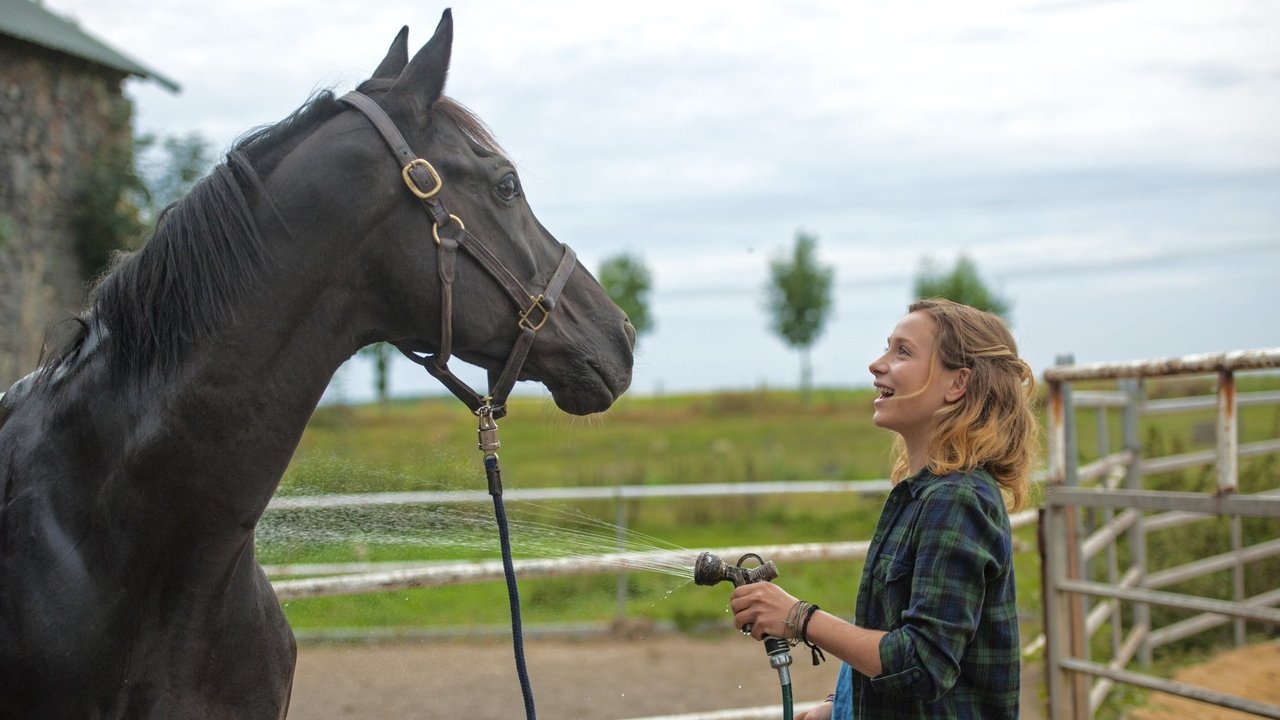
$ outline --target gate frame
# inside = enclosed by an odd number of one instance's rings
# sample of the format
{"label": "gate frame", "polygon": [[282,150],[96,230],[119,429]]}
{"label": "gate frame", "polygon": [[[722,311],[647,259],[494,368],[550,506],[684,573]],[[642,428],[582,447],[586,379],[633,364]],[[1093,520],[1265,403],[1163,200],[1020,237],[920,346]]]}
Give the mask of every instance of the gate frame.
{"label": "gate frame", "polygon": [[[1238,440],[1238,407],[1242,404],[1280,403],[1280,391],[1236,395],[1236,372],[1280,368],[1280,347],[1159,360],[1073,365],[1068,357],[1047,371],[1049,469],[1040,516],[1040,542],[1045,621],[1047,682],[1050,720],[1089,720],[1117,683],[1134,685],[1271,718],[1280,718],[1280,707],[1128,669],[1135,656],[1145,668],[1155,647],[1233,621],[1237,646],[1245,643],[1245,620],[1280,623],[1280,590],[1244,598],[1244,565],[1251,561],[1280,554],[1280,540],[1243,548],[1241,517],[1280,518],[1280,488],[1255,495],[1238,494],[1238,458],[1280,452],[1280,438],[1241,445]],[[1148,572],[1146,536],[1150,532],[1209,517],[1231,516],[1231,552],[1155,573]],[[1217,407],[1215,449],[1162,458],[1142,458],[1138,423],[1140,415]],[[1143,379],[1189,375],[1217,375],[1217,397],[1148,401],[1143,396]],[[1212,493],[1154,491],[1141,488],[1144,475],[1216,463],[1216,490]],[[1156,588],[1202,574],[1232,568],[1233,600],[1225,601],[1161,591]],[[1076,407],[1097,408],[1100,458],[1086,465],[1079,465],[1076,438]],[[1153,604],[1200,611],[1201,615],[1157,630],[1151,627],[1149,606]],[[1112,657],[1104,664],[1090,659],[1091,636],[1110,620]],[[1123,449],[1110,453],[1106,408],[1121,408]],[[1116,379],[1120,392],[1073,391],[1072,382]],[[1129,546],[1130,566],[1121,574],[1115,548],[1122,535]],[[1098,508],[1105,519],[1098,528],[1084,522],[1082,509]],[[1094,581],[1095,560],[1105,550],[1107,582]],[[1121,602],[1132,603],[1132,626],[1126,634],[1121,626]]]}

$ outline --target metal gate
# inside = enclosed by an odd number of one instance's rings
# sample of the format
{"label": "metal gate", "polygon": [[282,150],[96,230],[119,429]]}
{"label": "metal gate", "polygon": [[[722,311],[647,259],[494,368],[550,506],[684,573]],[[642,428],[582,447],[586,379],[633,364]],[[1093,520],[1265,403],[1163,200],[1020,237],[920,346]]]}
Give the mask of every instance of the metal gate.
{"label": "metal gate", "polygon": [[[1159,647],[1231,623],[1235,644],[1245,645],[1249,629],[1280,625],[1280,587],[1272,586],[1250,595],[1250,566],[1280,555],[1280,462],[1263,475],[1263,486],[1242,494],[1239,485],[1240,460],[1280,455],[1280,391],[1237,392],[1237,380],[1280,369],[1280,347],[1155,361],[1054,366],[1044,374],[1048,387],[1049,470],[1040,518],[1049,708],[1052,720],[1089,720],[1119,683],[1142,687],[1271,718],[1280,718],[1280,706],[1157,677],[1149,672],[1153,654]],[[1224,525],[1221,550],[1174,567],[1148,555],[1148,540],[1154,536],[1205,521]],[[1156,415],[1181,416],[1192,437],[1168,454],[1143,453],[1143,419]],[[1199,491],[1160,488],[1155,479],[1199,467],[1208,486]],[[1229,587],[1213,598],[1176,590],[1177,585],[1215,574],[1229,579]],[[1153,626],[1152,608],[1175,608],[1185,617]],[[1246,542],[1245,523],[1264,524],[1265,539]],[[1241,442],[1241,408],[1250,414],[1249,442]],[[1081,438],[1082,426],[1094,425],[1096,438]]]}

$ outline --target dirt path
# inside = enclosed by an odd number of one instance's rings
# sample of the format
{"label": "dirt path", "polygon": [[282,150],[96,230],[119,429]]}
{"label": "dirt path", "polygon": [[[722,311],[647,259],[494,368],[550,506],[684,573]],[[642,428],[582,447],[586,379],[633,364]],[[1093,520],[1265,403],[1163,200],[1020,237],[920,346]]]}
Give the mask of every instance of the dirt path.
{"label": "dirt path", "polygon": [[[1172,679],[1201,687],[1230,693],[1251,699],[1280,705],[1280,642],[1269,642],[1222,653],[1205,663],[1177,671]],[[1132,713],[1133,720],[1171,720],[1194,717],[1198,720],[1242,720],[1257,719],[1256,715],[1244,713],[1160,693],[1151,693],[1146,707]]]}
{"label": "dirt path", "polygon": [[[759,642],[736,636],[709,639],[663,634],[635,639],[596,636],[579,640],[533,638],[526,641],[526,656],[540,719],[611,720],[780,704],[779,680]],[[372,645],[313,645],[301,647],[289,720],[386,720],[392,718],[459,718],[504,719],[525,716],[510,646],[506,641],[434,641]],[[792,680],[796,703],[823,699],[833,686],[838,665],[830,661],[814,668],[803,646],[793,653]],[[1038,687],[1031,687],[1026,694],[1031,700],[1022,715],[1028,720],[1043,718],[1036,701]],[[1038,685],[1038,670],[1026,669],[1023,682]]]}

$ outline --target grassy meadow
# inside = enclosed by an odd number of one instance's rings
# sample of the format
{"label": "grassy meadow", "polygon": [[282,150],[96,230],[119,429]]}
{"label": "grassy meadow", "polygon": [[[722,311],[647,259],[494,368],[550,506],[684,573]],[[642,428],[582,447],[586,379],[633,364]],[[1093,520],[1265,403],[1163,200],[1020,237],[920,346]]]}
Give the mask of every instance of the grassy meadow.
{"label": "grassy meadow", "polygon": [[[890,436],[870,424],[871,391],[815,391],[807,403],[794,393],[770,391],[623,399],[607,414],[584,419],[564,415],[548,399],[516,398],[500,427],[505,488],[884,478],[891,462]],[[319,408],[279,489],[285,495],[406,490],[485,489],[472,416],[453,399],[432,398],[375,405]],[[263,563],[375,560],[443,560],[499,557],[492,508],[488,503],[473,506],[269,513],[260,531],[259,552]],[[854,496],[804,495],[743,498],[646,499],[626,501],[627,549],[688,549],[690,556],[706,548],[866,538],[871,534],[882,500]],[[499,582],[289,602],[285,610],[298,630],[332,627],[457,628],[500,626],[508,622],[505,589]],[[610,552],[618,547],[614,526],[618,510],[612,500],[569,503],[507,503],[516,558]],[[704,588],[691,585],[691,567],[681,576],[644,572],[629,573],[627,618],[673,622],[686,629],[726,619],[728,587]],[[617,616],[615,576],[520,581],[526,623],[605,623]],[[803,596],[827,599],[822,605],[850,615],[859,567],[829,563],[781,567],[788,589]]]}
{"label": "grassy meadow", "polygon": [[[807,400],[794,393],[772,390],[665,397],[625,397],[605,415],[583,419],[566,416],[545,399],[516,398],[500,427],[505,488],[884,478],[891,464],[891,435],[870,424],[872,390],[815,390]],[[329,406],[318,409],[281,484],[281,495],[417,490],[483,490],[486,484],[475,444],[475,419],[455,399],[429,398],[362,406]],[[474,559],[499,557],[491,504],[387,509],[269,512],[259,528],[258,550],[263,563]],[[866,539],[871,535],[883,498],[844,494],[714,498],[629,500],[624,508],[628,550],[687,548],[690,558],[703,549]],[[387,628],[400,632],[497,628],[508,623],[505,590],[499,581],[478,584],[288,602],[285,611],[299,633],[326,628]],[[618,549],[612,500],[569,503],[507,502],[517,559],[608,552]],[[694,587],[689,569],[684,575],[634,571],[627,575],[627,618],[673,623],[686,631],[729,630],[728,586]],[[614,575],[520,581],[526,624],[608,623],[617,616]],[[852,616],[860,563],[829,562],[784,564],[778,583],[837,614]],[[1203,423],[1213,423],[1213,413],[1143,420],[1144,443],[1168,452],[1196,449],[1204,443]],[[1026,641],[1039,632],[1041,607],[1034,527],[1019,532],[1019,602]],[[1271,405],[1241,408],[1242,441],[1280,436],[1280,408]],[[1081,452],[1090,457],[1098,443],[1093,413],[1081,413]],[[1280,387],[1280,377],[1241,378],[1240,391]],[[1259,473],[1242,461],[1242,472],[1276,487],[1275,463]],[[1200,484],[1203,472],[1168,481]],[[1167,392],[1159,382],[1150,384],[1151,395]]]}

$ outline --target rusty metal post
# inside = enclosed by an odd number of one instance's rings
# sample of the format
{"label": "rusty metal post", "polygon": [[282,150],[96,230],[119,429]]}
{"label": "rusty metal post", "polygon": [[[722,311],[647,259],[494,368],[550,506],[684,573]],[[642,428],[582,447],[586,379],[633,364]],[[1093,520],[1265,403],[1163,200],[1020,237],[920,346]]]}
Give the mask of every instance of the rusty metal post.
{"label": "rusty metal post", "polygon": [[[1087,519],[1079,508],[1067,505],[1063,507],[1063,515],[1067,556],[1069,564],[1068,578],[1094,580],[1092,573],[1093,560],[1079,552],[1081,542],[1094,528],[1093,509],[1086,510]],[[1079,449],[1078,426],[1072,383],[1061,383],[1061,398],[1063,429],[1062,472],[1063,484],[1068,487],[1078,487],[1080,483],[1079,472]],[[1070,597],[1069,607],[1071,612],[1071,651],[1074,657],[1087,661],[1091,659],[1091,644],[1084,618],[1090,613],[1093,599],[1074,592]],[[1087,707],[1087,677],[1079,673],[1073,673],[1073,692],[1077,691],[1076,684],[1084,687]],[[1074,364],[1074,355],[1064,354],[1057,357],[1055,362],[1059,366]]]}
{"label": "rusty metal post", "polygon": [[1061,382],[1049,381],[1047,417],[1048,470],[1045,502],[1040,512],[1039,525],[1044,623],[1046,640],[1045,659],[1049,720],[1063,720],[1067,717],[1068,687],[1070,675],[1062,666],[1061,661],[1068,632],[1068,623],[1063,611],[1064,603],[1058,588],[1064,575],[1065,553],[1059,532],[1061,509],[1054,500],[1054,490],[1063,484],[1065,475],[1065,422]]}
{"label": "rusty metal post", "polygon": [[[1217,491],[1220,496],[1238,492],[1238,454],[1239,444],[1237,394],[1234,372],[1225,369],[1218,372],[1217,462],[1218,466]],[[1231,518],[1231,544],[1236,558],[1233,568],[1233,600],[1240,603],[1245,597],[1245,567],[1243,559],[1243,536],[1242,519],[1238,514]],[[1233,623],[1234,639],[1237,647],[1242,647],[1246,642],[1246,621],[1237,617]]]}
{"label": "rusty metal post", "polygon": [[1218,396],[1217,450],[1218,472],[1217,482],[1219,495],[1238,492],[1238,446],[1236,388],[1234,374],[1228,370],[1219,371]]}

